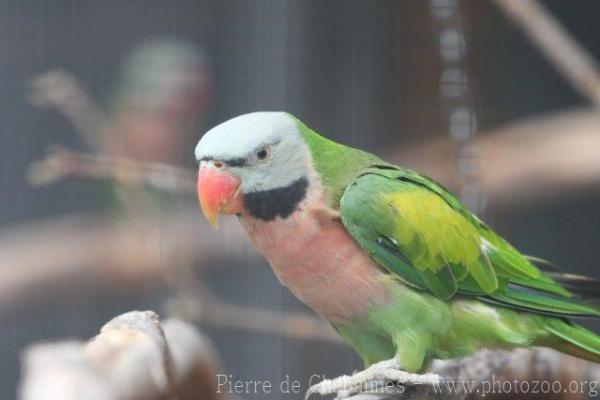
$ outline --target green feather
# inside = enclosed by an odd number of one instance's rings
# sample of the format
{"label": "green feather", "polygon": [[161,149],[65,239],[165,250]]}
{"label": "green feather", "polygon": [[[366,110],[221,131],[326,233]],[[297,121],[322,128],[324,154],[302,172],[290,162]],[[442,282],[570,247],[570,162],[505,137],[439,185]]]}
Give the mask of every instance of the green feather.
{"label": "green feather", "polygon": [[334,326],[347,341],[355,347],[367,364],[387,358],[394,352],[402,367],[411,372],[418,372],[428,357],[457,357],[471,354],[483,346],[509,347],[514,346],[547,345],[574,355],[598,361],[600,357],[600,337],[563,319],[574,316],[600,316],[600,310],[576,297],[567,288],[573,288],[575,293],[600,295],[593,280],[576,279],[566,274],[545,274],[535,264],[541,264],[540,259],[524,256],[474,215],[442,186],[424,175],[392,165],[368,153],[341,145],[324,138],[297,120],[297,125],[309,148],[313,166],[328,197],[329,206],[340,211],[342,223],[352,237],[384,270],[374,278],[386,287],[388,303],[367,309],[364,317],[345,323],[335,322]]}
{"label": "green feather", "polygon": [[548,319],[546,322],[547,329],[553,334],[566,342],[576,347],[569,346],[559,342],[556,347],[565,352],[600,364],[600,337],[594,333],[578,325],[572,324],[566,321],[558,319]]}
{"label": "green feather", "polygon": [[437,272],[434,272],[430,270],[423,270],[421,273],[426,287],[439,298],[443,300],[448,300],[457,292],[457,283],[450,266],[446,266]]}
{"label": "green feather", "polygon": [[[367,169],[347,187],[340,201],[342,222],[360,246],[371,253],[375,259],[400,279],[421,290],[427,290],[445,301],[455,294],[475,296],[484,301],[488,300],[497,304],[544,314],[567,315],[597,315],[596,308],[582,303],[577,299],[573,299],[571,293],[542,272],[525,257],[464,208],[462,204],[436,183],[427,178],[412,171],[388,167]],[[509,288],[509,284],[523,289]]]}
{"label": "green feather", "polygon": [[462,263],[450,263],[450,266],[452,270],[453,276],[454,274],[455,279],[459,281],[464,279],[467,275],[468,274],[468,270],[466,266]]}
{"label": "green feather", "polygon": [[468,270],[480,286],[482,290],[486,293],[492,293],[498,289],[498,282],[496,274],[486,254],[482,252],[479,258],[468,267]]}

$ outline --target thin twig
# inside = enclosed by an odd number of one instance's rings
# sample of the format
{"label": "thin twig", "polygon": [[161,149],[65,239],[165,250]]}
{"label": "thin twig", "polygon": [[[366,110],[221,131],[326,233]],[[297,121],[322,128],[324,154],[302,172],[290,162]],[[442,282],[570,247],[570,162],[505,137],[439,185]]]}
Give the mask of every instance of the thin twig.
{"label": "thin twig", "polygon": [[74,75],[67,71],[60,69],[55,69],[34,77],[29,83],[28,96],[29,101],[35,106],[53,108],[62,113],[69,121],[83,140],[94,150],[99,151],[104,128],[106,124],[106,117],[97,106],[94,101],[87,93]]}
{"label": "thin twig", "polygon": [[36,186],[42,186],[50,184],[67,177],[102,179],[106,179],[121,185],[132,186],[147,186],[164,191],[195,194],[196,190],[196,171],[162,163],[147,163],[134,161],[130,159],[103,155],[97,155],[75,152],[62,147],[55,147],[50,150],[45,158],[32,164],[29,171],[28,178],[29,182]]}
{"label": "thin twig", "polygon": [[580,45],[577,41],[543,5],[538,0],[494,0],[501,10],[516,24],[522,29],[527,36],[540,50],[561,74],[567,79],[574,89],[596,106],[600,108],[600,75],[598,64],[591,54]]}

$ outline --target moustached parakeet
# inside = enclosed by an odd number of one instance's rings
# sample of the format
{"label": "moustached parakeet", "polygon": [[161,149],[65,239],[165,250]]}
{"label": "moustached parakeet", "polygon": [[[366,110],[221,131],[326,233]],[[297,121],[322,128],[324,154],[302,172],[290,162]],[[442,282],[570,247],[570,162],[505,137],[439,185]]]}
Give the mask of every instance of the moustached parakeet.
{"label": "moustached parakeet", "polygon": [[524,256],[473,214],[440,184],[417,172],[393,165],[371,154],[333,142],[318,134],[290,114],[279,112],[257,112],[236,117],[213,128],[202,137],[194,152],[200,164],[198,186],[202,210],[210,223],[216,226],[218,214],[236,214],[250,239],[266,258],[282,283],[298,298],[331,323],[337,331],[361,356],[367,365],[392,358],[398,369],[414,373],[423,372],[428,360],[467,356],[482,348],[503,348],[545,346],[592,361],[600,362],[600,336],[568,320],[580,316],[600,317],[600,309],[586,301],[600,294],[600,284],[592,279],[542,270],[540,260]]}

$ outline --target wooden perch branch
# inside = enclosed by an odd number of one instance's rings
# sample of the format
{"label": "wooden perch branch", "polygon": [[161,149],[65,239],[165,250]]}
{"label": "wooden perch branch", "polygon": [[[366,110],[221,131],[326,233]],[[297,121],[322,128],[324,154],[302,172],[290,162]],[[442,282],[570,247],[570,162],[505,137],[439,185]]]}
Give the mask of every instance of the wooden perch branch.
{"label": "wooden perch branch", "polygon": [[564,76],[574,89],[596,106],[600,108],[600,74],[597,63],[593,56],[579,44],[576,40],[544,6],[538,0],[494,0],[500,9],[516,24],[520,27],[527,36],[540,50],[558,71]]}
{"label": "wooden perch branch", "polygon": [[[180,400],[203,399],[219,399],[216,376],[221,368],[213,347],[192,326],[179,320],[169,320],[161,325],[156,314],[147,311],[126,313],[113,319],[102,328],[100,334],[87,343],[78,341],[36,344],[25,350],[22,356],[22,378],[19,388],[19,400],[105,400],[114,399],[129,400],[176,399]],[[600,365],[588,362],[545,348],[535,348],[531,350],[519,349],[511,352],[485,350],[471,357],[433,362],[430,370],[444,378],[436,385],[412,385],[380,388],[352,396],[353,400],[405,400],[446,399],[455,400],[482,398],[488,396],[499,398],[585,399],[593,397],[600,389]],[[541,384],[543,389],[533,389]],[[535,396],[536,392],[544,396]]]}
{"label": "wooden perch branch", "polygon": [[217,391],[216,375],[220,368],[218,359],[212,346],[193,326],[178,320],[168,320],[161,326],[157,315],[151,311],[139,312],[135,311],[118,316],[105,325],[98,336],[86,343],[76,341],[36,344],[26,349],[22,357],[23,376],[19,389],[19,399],[24,400],[139,400],[168,399],[189,400],[202,398],[209,400],[222,398]]}
{"label": "wooden perch branch", "polygon": [[519,349],[511,352],[499,350],[495,351],[485,350],[471,357],[447,361],[434,361],[431,371],[444,377],[439,385],[425,385],[407,386],[401,389],[402,393],[393,393],[392,388],[384,389],[386,393],[363,393],[352,396],[351,400],[427,400],[434,399],[455,400],[488,398],[501,399],[567,399],[571,400],[593,398],[595,393],[600,393],[600,365],[572,357],[547,348],[535,348],[531,350]]}

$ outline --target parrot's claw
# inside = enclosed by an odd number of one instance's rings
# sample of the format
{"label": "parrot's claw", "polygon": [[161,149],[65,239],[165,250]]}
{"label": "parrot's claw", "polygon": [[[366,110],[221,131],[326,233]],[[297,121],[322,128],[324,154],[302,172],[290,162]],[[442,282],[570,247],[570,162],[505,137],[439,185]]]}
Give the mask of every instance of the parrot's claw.
{"label": "parrot's claw", "polygon": [[358,393],[393,393],[394,390],[399,391],[403,390],[397,384],[407,384],[414,385],[425,384],[430,385],[438,383],[442,378],[438,375],[430,373],[422,374],[416,374],[410,373],[400,370],[396,358],[376,363],[363,371],[357,372],[350,376],[344,375],[334,379],[326,379],[310,387],[305,396],[305,400],[315,393],[322,395],[337,394],[336,399],[344,399]]}

